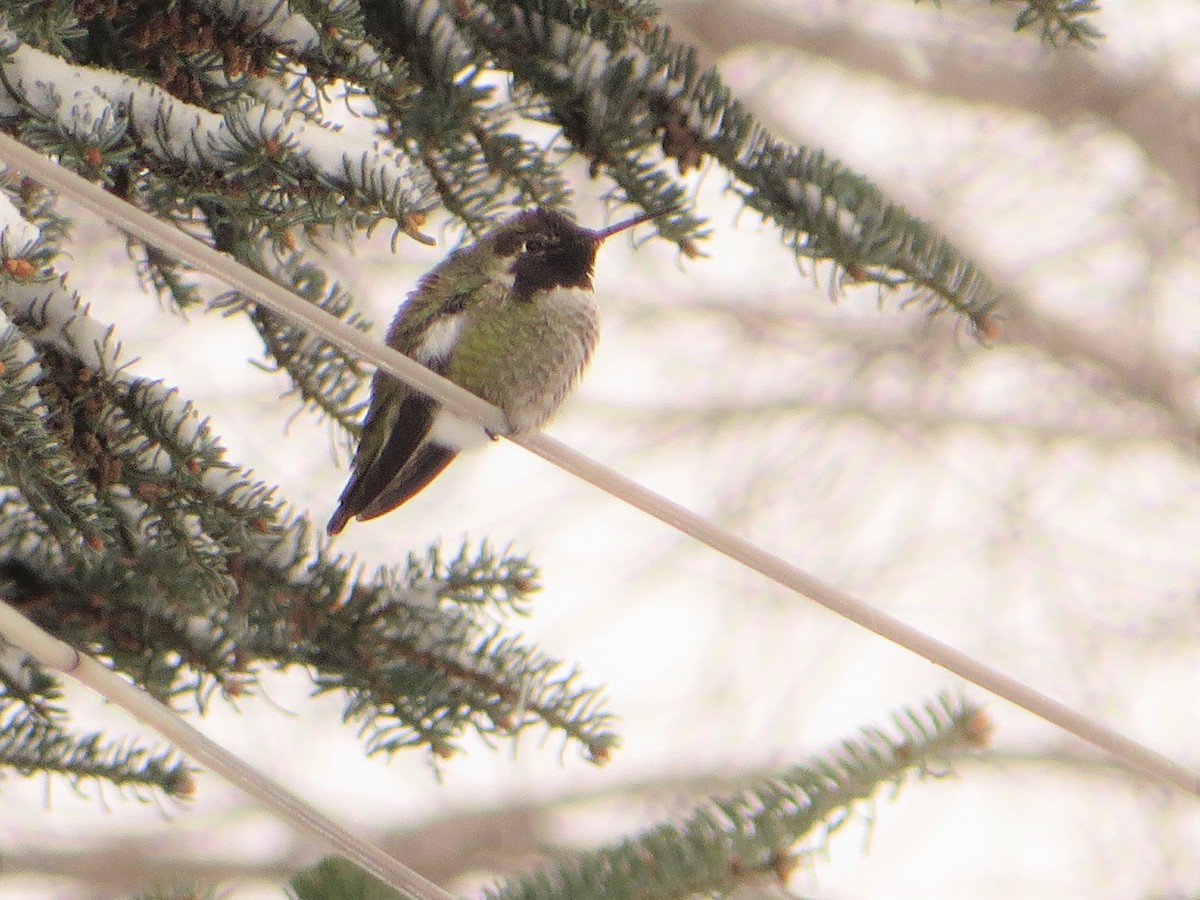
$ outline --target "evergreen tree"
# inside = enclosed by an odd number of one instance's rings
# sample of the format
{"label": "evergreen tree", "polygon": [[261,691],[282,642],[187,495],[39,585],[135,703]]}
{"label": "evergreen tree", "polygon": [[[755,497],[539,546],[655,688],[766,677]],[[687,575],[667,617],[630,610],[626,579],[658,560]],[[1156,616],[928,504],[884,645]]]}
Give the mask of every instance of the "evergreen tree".
{"label": "evergreen tree", "polygon": [[[865,179],[819,150],[789,146],[772,136],[641,0],[262,2],[231,0],[31,0],[5,4],[0,32],[0,115],[6,132],[365,331],[372,327],[323,263],[321,245],[390,228],[398,253],[440,209],[471,239],[513,208],[569,205],[573,192],[562,163],[582,158],[612,204],[672,212],[657,221],[660,236],[689,258],[702,252],[706,224],[685,190],[687,173],[711,164],[800,260],[826,265],[831,282],[875,283],[882,296],[921,302],[989,335],[997,293],[976,265]],[[526,609],[539,580],[533,561],[482,542],[446,552],[435,542],[370,571],[335,551],[277,488],[230,461],[204,413],[167,385],[128,373],[120,352],[121,323],[98,320],[71,275],[69,220],[50,191],[11,169],[0,193],[0,596],[45,629],[114,667],[167,703],[190,694],[202,710],[215,690],[244,693],[262,669],[303,667],[321,691],[339,693],[370,754],[419,747],[446,756],[468,731],[506,740],[532,728],[557,732],[594,762],[603,762],[618,744],[611,712],[573,669],[528,643],[496,616]],[[772,874],[786,879],[792,845],[816,828],[833,828],[857,799],[980,743],[984,732],[977,708],[944,698],[817,761],[691,818],[495,894],[517,897],[724,895]],[[50,773],[187,796],[188,765],[178,755],[75,731],[56,679],[11,647],[0,656],[0,764],[23,774]],[[142,279],[172,308],[246,317],[262,339],[263,365],[290,378],[290,401],[353,438],[363,413],[364,367],[354,357],[232,294],[207,295],[197,274],[153,247],[130,244]],[[1051,41],[1088,40],[1090,3],[1030,3],[1017,18]],[[335,103],[370,125],[370,135],[333,124]],[[350,896],[340,888],[300,887],[300,896]],[[546,144],[530,138],[531,125],[556,129]]]}

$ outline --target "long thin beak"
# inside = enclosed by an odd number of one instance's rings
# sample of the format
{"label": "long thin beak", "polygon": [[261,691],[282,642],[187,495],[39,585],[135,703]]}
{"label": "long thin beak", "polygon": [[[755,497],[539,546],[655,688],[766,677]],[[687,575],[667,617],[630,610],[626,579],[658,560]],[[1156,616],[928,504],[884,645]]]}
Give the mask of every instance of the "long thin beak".
{"label": "long thin beak", "polygon": [[651,220],[662,214],[663,210],[654,212],[645,212],[619,223],[600,230],[596,230],[592,232],[593,237],[597,244],[618,233]]}

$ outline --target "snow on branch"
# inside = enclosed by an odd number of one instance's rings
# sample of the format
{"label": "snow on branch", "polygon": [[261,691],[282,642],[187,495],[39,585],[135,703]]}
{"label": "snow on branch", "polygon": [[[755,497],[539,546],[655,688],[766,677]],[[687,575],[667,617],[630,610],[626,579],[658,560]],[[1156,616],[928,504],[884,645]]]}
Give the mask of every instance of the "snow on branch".
{"label": "snow on branch", "polygon": [[0,25],[0,116],[32,115],[57,127],[63,135],[87,146],[106,145],[132,131],[143,151],[152,154],[161,163],[220,172],[230,170],[250,146],[278,157],[285,148],[297,175],[350,188],[385,206],[398,221],[423,209],[431,187],[426,172],[389,144],[348,134],[325,122],[313,121],[298,113],[249,102],[233,104],[222,115],[179,100],[157,86],[107,70],[80,66],[22,43],[12,31]]}

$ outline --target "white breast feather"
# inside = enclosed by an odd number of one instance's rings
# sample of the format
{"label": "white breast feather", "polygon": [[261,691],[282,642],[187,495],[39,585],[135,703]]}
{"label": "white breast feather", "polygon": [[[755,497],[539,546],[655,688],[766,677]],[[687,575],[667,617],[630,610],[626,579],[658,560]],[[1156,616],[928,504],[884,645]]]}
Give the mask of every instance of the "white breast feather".
{"label": "white breast feather", "polygon": [[440,317],[429,327],[416,350],[415,357],[421,363],[428,366],[435,360],[446,359],[451,353],[458,340],[464,321],[465,313],[458,313],[453,315]]}

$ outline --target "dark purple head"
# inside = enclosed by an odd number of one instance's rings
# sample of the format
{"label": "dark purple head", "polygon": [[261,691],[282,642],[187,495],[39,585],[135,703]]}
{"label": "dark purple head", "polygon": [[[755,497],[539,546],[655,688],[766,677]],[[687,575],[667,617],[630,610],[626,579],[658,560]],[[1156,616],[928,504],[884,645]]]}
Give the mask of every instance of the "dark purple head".
{"label": "dark purple head", "polygon": [[561,287],[590,289],[596,254],[600,244],[609,236],[653,218],[648,214],[641,214],[617,225],[599,231],[581,227],[557,211],[540,208],[516,214],[498,229],[494,247],[499,256],[513,259],[508,271],[514,276],[513,294],[519,299],[527,299],[538,291]]}

